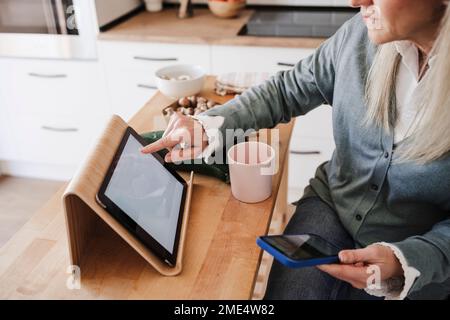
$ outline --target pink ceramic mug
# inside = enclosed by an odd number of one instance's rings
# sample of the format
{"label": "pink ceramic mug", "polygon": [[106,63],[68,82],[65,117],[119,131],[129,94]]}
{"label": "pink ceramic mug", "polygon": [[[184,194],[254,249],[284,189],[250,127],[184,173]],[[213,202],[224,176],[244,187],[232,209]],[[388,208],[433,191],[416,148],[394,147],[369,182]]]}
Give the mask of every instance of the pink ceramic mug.
{"label": "pink ceramic mug", "polygon": [[254,203],[262,201],[270,197],[272,190],[272,177],[274,173],[275,163],[275,150],[269,145],[261,142],[253,141],[239,143],[233,146],[228,150],[227,157],[229,165],[231,186],[233,196],[240,201],[248,203]]}

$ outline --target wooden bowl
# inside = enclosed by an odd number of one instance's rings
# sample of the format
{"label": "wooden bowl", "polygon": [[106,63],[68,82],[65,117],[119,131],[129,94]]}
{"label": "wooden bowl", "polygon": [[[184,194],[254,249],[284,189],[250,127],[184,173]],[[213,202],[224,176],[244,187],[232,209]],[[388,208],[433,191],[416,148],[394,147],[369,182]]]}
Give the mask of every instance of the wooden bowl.
{"label": "wooden bowl", "polygon": [[236,17],[239,13],[245,6],[245,1],[213,1],[209,0],[208,3],[209,8],[214,15],[221,18],[231,18]]}

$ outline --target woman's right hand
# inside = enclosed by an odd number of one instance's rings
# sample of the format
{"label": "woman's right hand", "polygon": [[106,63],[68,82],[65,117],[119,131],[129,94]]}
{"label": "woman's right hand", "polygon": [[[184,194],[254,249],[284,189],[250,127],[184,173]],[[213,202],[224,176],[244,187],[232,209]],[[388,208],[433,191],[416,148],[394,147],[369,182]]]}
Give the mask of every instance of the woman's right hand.
{"label": "woman's right hand", "polygon": [[208,139],[204,129],[200,122],[191,117],[182,115],[176,113],[171,116],[168,126],[163,135],[162,138],[142,148],[141,152],[145,154],[153,153],[166,148],[170,151],[166,155],[164,160],[167,162],[177,162],[192,159],[198,157],[208,145]]}

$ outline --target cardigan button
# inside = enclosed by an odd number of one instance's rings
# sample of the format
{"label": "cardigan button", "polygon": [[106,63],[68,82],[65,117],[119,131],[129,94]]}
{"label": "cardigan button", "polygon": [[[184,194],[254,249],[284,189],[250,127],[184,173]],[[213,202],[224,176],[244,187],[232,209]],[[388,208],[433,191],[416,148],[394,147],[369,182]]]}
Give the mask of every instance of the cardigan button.
{"label": "cardigan button", "polygon": [[355,218],[356,218],[357,221],[361,221],[362,220],[362,216],[359,214],[357,214]]}
{"label": "cardigan button", "polygon": [[386,151],[384,155],[384,156],[386,159],[389,158],[390,153]]}
{"label": "cardigan button", "polygon": [[379,187],[377,184],[373,184],[372,183],[371,188],[373,191],[378,191]]}

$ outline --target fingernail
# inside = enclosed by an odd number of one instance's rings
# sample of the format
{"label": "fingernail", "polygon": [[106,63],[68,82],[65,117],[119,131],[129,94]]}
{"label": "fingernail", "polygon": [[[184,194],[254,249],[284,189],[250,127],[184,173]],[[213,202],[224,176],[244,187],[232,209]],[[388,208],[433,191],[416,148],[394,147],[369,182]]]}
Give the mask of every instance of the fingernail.
{"label": "fingernail", "polygon": [[346,255],[343,253],[339,253],[339,255],[338,255],[341,262],[345,263],[346,261]]}

